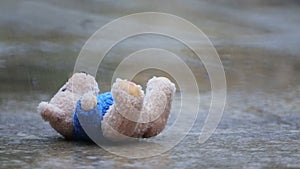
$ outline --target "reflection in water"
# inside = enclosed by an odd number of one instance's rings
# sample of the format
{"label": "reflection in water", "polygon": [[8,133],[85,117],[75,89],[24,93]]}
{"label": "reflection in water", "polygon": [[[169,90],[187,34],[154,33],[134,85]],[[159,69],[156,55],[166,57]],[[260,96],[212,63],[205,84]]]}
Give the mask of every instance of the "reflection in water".
{"label": "reflection in water", "polygon": [[[120,4],[114,1],[87,1],[33,0],[23,1],[9,0],[0,2],[0,168],[45,168],[49,166],[64,168],[84,167],[97,168],[196,168],[239,166],[249,168],[278,168],[299,167],[300,127],[299,123],[300,63],[299,2],[295,0],[282,1],[278,0],[266,1],[262,0],[246,1],[196,1],[192,0],[184,1],[160,2],[136,0]],[[99,28],[108,22],[124,15],[143,11],[157,11],[175,14],[192,22],[206,33],[216,47],[224,65],[228,87],[227,105],[221,122],[215,134],[203,145],[198,144],[197,140],[209,108],[211,96],[209,78],[201,62],[190,49],[175,40],[165,37],[150,35],[131,37],[116,45],[105,57],[98,70],[97,79],[103,92],[110,90],[111,78],[114,70],[124,57],[135,51],[148,47],[157,47],[169,50],[182,58],[192,70],[201,90],[200,109],[196,123],[184,140],[173,149],[161,155],[144,159],[126,159],[109,153],[93,144],[64,141],[36,112],[36,106],[42,100],[48,100],[72,73],[77,56],[88,37]],[[166,75],[166,73],[156,70],[145,70],[137,75],[133,81],[143,84],[153,75]],[[173,108],[168,127],[172,126],[178,116],[179,103]],[[206,51],[200,45],[198,50]]]}

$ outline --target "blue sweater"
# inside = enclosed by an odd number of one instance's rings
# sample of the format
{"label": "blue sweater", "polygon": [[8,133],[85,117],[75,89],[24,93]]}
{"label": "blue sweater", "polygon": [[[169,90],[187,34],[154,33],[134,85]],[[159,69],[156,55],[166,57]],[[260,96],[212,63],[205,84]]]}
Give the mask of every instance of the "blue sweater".
{"label": "blue sweater", "polygon": [[[90,128],[99,131],[99,134],[102,134],[101,127],[101,122],[103,118],[103,117],[109,108],[114,102],[112,97],[111,92],[101,94],[97,95],[97,106],[89,112],[85,112],[85,111],[81,109],[81,100],[78,101],[76,107],[75,111],[73,115],[73,124],[74,136],[75,140],[80,140],[89,141],[91,140],[89,136],[88,136],[80,123],[84,123],[84,125],[83,125],[85,129]],[[80,117],[80,121],[79,121],[78,117]]]}

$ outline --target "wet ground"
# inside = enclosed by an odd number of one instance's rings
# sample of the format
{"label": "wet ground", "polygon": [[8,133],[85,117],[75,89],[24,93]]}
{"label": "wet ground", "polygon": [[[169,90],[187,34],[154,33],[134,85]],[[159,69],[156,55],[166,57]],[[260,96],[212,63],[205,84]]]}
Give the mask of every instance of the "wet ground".
{"label": "wet ground", "polygon": [[[266,2],[261,0],[249,1],[183,1],[170,3],[133,1],[127,3],[88,1],[61,2],[57,1],[36,1],[32,0],[24,2],[12,1],[0,2],[0,168],[161,168],[300,168],[300,45],[300,6],[298,1],[284,1],[274,0]],[[99,68],[97,78],[103,91],[109,91],[111,76],[118,63],[131,52],[147,47],[159,47],[170,50],[182,58],[193,71],[200,87],[201,101],[199,115],[192,129],[176,147],[158,156],[142,159],[128,159],[114,155],[93,144],[67,141],[57,134],[40,116],[36,111],[36,107],[41,100],[49,100],[56,91],[72,73],[76,59],[81,48],[89,36],[99,28],[108,22],[124,15],[143,11],[155,11],[172,13],[189,20],[205,32],[217,49],[225,69],[228,88],[227,101],[223,117],[215,133],[203,145],[197,142],[210,102],[210,83],[205,69],[191,51],[180,43],[168,38],[150,35],[137,37],[123,41],[110,51]],[[161,74],[162,72],[152,70],[140,73],[136,78],[136,82],[143,84],[154,74]],[[173,108],[169,126],[173,124],[177,111],[177,104]],[[180,90],[176,96],[180,96]]]}

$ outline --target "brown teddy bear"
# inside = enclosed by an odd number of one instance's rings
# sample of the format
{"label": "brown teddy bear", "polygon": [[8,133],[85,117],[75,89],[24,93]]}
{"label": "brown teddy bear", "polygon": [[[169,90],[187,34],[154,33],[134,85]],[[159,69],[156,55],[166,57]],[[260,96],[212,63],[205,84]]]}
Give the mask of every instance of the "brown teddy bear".
{"label": "brown teddy bear", "polygon": [[54,96],[49,103],[45,102],[41,102],[38,107],[38,111],[44,120],[48,121],[53,128],[67,139],[85,140],[89,140],[90,138],[82,127],[88,126],[93,128],[106,138],[112,141],[119,141],[126,140],[131,137],[138,138],[146,138],[155,136],[161,132],[165,127],[170,113],[172,100],[174,93],[176,89],[174,84],[168,79],[164,77],[154,77],[148,81],[145,95],[141,86],[126,80],[117,79],[110,92],[99,94],[99,87],[94,77],[85,73],[75,73],[59,91]]}

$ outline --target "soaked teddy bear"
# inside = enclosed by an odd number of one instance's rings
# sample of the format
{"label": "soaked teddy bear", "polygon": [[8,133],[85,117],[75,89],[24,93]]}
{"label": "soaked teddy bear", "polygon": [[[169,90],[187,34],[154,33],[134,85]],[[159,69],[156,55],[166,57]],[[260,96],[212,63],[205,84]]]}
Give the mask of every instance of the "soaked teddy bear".
{"label": "soaked teddy bear", "polygon": [[75,73],[68,81],[54,96],[49,103],[45,102],[41,102],[38,107],[38,111],[44,120],[48,121],[53,128],[67,139],[84,140],[90,140],[84,129],[88,129],[94,133],[104,136],[107,139],[113,141],[122,141],[132,137],[137,138],[148,138],[158,135],[165,127],[170,113],[172,100],[174,93],[176,89],[174,84],[168,79],[164,77],[154,77],[148,81],[145,95],[142,87],[130,81],[118,79],[114,83],[110,92],[99,94],[99,87],[94,77],[84,73]]}

